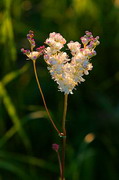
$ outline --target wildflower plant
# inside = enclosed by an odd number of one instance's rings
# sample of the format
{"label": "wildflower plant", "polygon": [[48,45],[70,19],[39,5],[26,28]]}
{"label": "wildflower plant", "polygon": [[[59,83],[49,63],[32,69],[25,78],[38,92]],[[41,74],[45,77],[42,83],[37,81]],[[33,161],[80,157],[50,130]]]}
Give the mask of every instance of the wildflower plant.
{"label": "wildflower plant", "polygon": [[[62,139],[62,153],[60,156],[59,150],[59,146],[58,144],[54,144],[52,145],[52,149],[57,153],[60,170],[60,176],[61,180],[65,180],[64,174],[65,162],[66,137],[67,136],[66,129],[66,116],[67,112],[68,96],[69,94],[73,94],[73,90],[77,88],[75,87],[82,82],[86,81],[85,80],[83,76],[88,75],[90,70],[92,70],[93,66],[91,62],[92,57],[96,55],[96,51],[95,50],[96,46],[100,44],[99,40],[99,36],[98,36],[94,38],[91,32],[87,31],[86,31],[84,36],[82,37],[81,38],[82,45],[78,42],[70,41],[70,42],[66,44],[66,41],[61,34],[57,33],[54,32],[49,34],[49,39],[48,37],[45,41],[46,47],[44,45],[39,47],[34,50],[35,46],[36,46],[35,41],[33,38],[34,36],[34,32],[29,30],[29,34],[27,36],[28,41],[30,42],[30,46],[31,46],[30,50],[25,50],[23,47],[21,50],[27,57],[28,59],[32,60],[34,69],[34,72],[37,84],[43,100],[43,102],[49,118],[54,128]],[[58,129],[51,116],[48,109],[44,95],[42,91],[38,77],[36,66],[36,60],[43,55],[45,61],[48,66],[47,70],[48,69],[50,73],[52,78],[58,85],[59,92],[60,91],[64,93],[64,109],[62,121],[61,130]],[[66,45],[67,45],[66,49],[66,53],[61,49]],[[67,48],[70,52],[71,56],[68,55],[67,50]]]}

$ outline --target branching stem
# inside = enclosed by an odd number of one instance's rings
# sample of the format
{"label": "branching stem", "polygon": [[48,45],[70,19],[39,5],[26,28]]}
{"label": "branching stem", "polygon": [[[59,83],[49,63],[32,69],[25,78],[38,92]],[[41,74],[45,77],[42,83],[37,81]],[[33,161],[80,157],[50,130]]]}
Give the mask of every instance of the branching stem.
{"label": "branching stem", "polygon": [[43,102],[47,113],[50,120],[54,128],[58,133],[60,136],[62,134],[58,129],[55,124],[49,112],[48,108],[46,104],[45,98],[41,87],[40,84],[38,77],[37,71],[36,68],[36,60],[32,60],[33,64],[34,72],[37,84],[42,97]]}

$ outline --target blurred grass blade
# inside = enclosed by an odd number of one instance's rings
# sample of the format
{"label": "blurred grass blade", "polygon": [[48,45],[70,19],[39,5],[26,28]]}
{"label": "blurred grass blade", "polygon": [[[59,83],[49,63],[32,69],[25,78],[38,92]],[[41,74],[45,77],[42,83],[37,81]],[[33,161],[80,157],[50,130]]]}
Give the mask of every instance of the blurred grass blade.
{"label": "blurred grass blade", "polygon": [[41,159],[31,156],[27,156],[19,154],[11,153],[3,151],[0,151],[0,158],[4,159],[3,158],[6,160],[6,159],[10,161],[11,160],[14,162],[15,161],[19,162],[32,165],[32,166],[36,166],[41,168],[49,170],[53,172],[57,172],[57,165],[56,167],[53,163],[49,162],[51,163],[44,161],[46,160]]}
{"label": "blurred grass blade", "polygon": [[[14,37],[12,24],[11,20],[12,22],[9,12],[5,12],[4,15],[3,22],[1,26],[1,41],[8,50],[10,57],[11,60],[14,61],[16,60],[16,50],[14,41]],[[4,54],[6,58],[8,58],[6,52],[7,52],[5,48],[4,51],[5,49],[4,53],[6,54]]]}
{"label": "blurred grass blade", "polygon": [[13,127],[9,129],[6,133],[0,140],[0,149],[3,145],[4,147],[4,144],[16,133],[19,129],[15,126],[11,126]]}
{"label": "blurred grass blade", "polygon": [[2,83],[5,85],[12,81],[12,80],[16,78],[23,73],[28,70],[29,65],[27,64],[25,65],[20,69],[9,73],[10,74],[5,75],[3,79],[2,78]]}
{"label": "blurred grass blade", "polygon": [[1,48],[1,60],[2,66],[0,70],[2,75],[3,74],[4,74],[12,69],[15,64],[17,57],[17,51],[14,39],[13,19],[12,19],[13,17],[11,13],[13,13],[11,7],[12,9],[13,3],[13,1],[11,0],[3,0],[1,4],[4,7],[1,7],[0,20],[0,34],[1,36],[0,40]]}
{"label": "blurred grass blade", "polygon": [[[45,117],[46,119],[47,115],[46,111],[36,111],[38,112],[31,113],[26,117],[22,119],[21,125],[23,126],[33,120],[39,118],[44,118]],[[12,126],[0,140],[0,147],[2,147],[18,130],[19,132],[19,128],[14,125],[15,126]]]}
{"label": "blurred grass blade", "polygon": [[3,97],[3,102],[9,115],[10,116],[13,123],[16,128],[16,129],[20,130],[18,132],[22,139],[22,141],[23,141],[26,148],[30,148],[30,144],[29,140],[26,135],[21,125],[21,124],[20,120],[18,116],[15,108],[10,97],[7,92],[3,84],[0,82],[0,95],[2,99]]}
{"label": "blurred grass blade", "polygon": [[4,0],[4,3],[7,11],[8,10],[9,12],[10,8],[11,5],[12,1],[12,0]]}
{"label": "blurred grass blade", "polygon": [[0,159],[0,169],[6,170],[12,173],[25,180],[31,178],[27,175],[29,174],[26,174],[26,173],[22,167],[18,167],[15,163],[15,166],[13,163]]}

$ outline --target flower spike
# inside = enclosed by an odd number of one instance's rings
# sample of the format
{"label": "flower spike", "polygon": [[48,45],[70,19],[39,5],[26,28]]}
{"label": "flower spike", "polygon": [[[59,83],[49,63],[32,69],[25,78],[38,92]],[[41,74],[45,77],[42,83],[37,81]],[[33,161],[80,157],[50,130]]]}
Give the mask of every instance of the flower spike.
{"label": "flower spike", "polygon": [[34,60],[35,60],[41,56],[42,55],[43,55],[45,47],[46,46],[41,46],[36,49],[35,51],[33,50],[35,46],[36,46],[35,41],[33,38],[34,36],[34,32],[30,30],[29,33],[28,35],[27,33],[27,38],[30,43],[31,47],[31,52],[30,50],[26,50],[23,48],[22,47],[21,52],[27,56],[29,61],[29,59]]}
{"label": "flower spike", "polygon": [[31,51],[33,51],[33,48],[36,46],[35,41],[33,38],[34,36],[34,32],[30,30],[29,33],[28,35],[27,33],[27,38],[31,45]]}

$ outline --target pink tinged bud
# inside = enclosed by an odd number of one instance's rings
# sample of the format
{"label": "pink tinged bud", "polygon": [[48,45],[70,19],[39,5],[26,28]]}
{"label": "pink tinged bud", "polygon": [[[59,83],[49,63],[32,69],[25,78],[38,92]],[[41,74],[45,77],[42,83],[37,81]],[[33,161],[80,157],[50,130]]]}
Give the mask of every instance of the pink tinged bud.
{"label": "pink tinged bud", "polygon": [[28,33],[27,38],[28,40],[32,38],[30,37]]}
{"label": "pink tinged bud", "polygon": [[91,36],[93,34],[91,32],[87,31],[85,31],[85,32],[87,36]]}
{"label": "pink tinged bud", "polygon": [[35,50],[39,51],[39,52],[44,50],[45,48],[45,46],[41,46],[39,47]]}
{"label": "pink tinged bud", "polygon": [[95,47],[100,44],[99,40],[98,42],[99,36],[97,36],[97,37],[92,39],[92,42]]}
{"label": "pink tinged bud", "polygon": [[54,32],[52,33],[50,33],[50,37],[52,38],[57,34]]}
{"label": "pink tinged bud", "polygon": [[83,52],[84,50],[84,48],[82,48],[81,47],[80,52]]}
{"label": "pink tinged bud", "polygon": [[99,36],[96,36],[96,39],[99,40]]}
{"label": "pink tinged bud", "polygon": [[29,40],[33,38],[34,36],[34,32],[30,30],[29,33],[28,35],[27,33],[27,39],[29,39]]}
{"label": "pink tinged bud", "polygon": [[24,50],[26,49],[22,48],[21,51],[23,54],[29,54],[31,52],[28,50]]}
{"label": "pink tinged bud", "polygon": [[27,38],[29,41],[31,45],[31,48],[34,48],[36,46],[35,41],[33,38],[34,36],[34,32],[30,30],[29,33],[28,35],[27,33]]}
{"label": "pink tinged bud", "polygon": [[52,149],[57,152],[58,152],[59,148],[59,145],[57,144],[52,144]]}
{"label": "pink tinged bud", "polygon": [[82,43],[86,45],[87,43],[88,45],[88,39],[84,37],[79,38],[81,39]]}
{"label": "pink tinged bud", "polygon": [[88,48],[93,49],[94,47],[94,42],[92,40],[88,46]]}
{"label": "pink tinged bud", "polygon": [[31,39],[32,44],[34,41],[34,39]]}
{"label": "pink tinged bud", "polygon": [[36,49],[39,53],[39,55],[43,55],[45,47],[44,45],[42,46],[40,46],[40,47]]}
{"label": "pink tinged bud", "polygon": [[21,52],[25,53],[24,52],[24,48],[21,48]]}
{"label": "pink tinged bud", "polygon": [[39,47],[42,49],[46,48],[45,47],[44,45]]}

